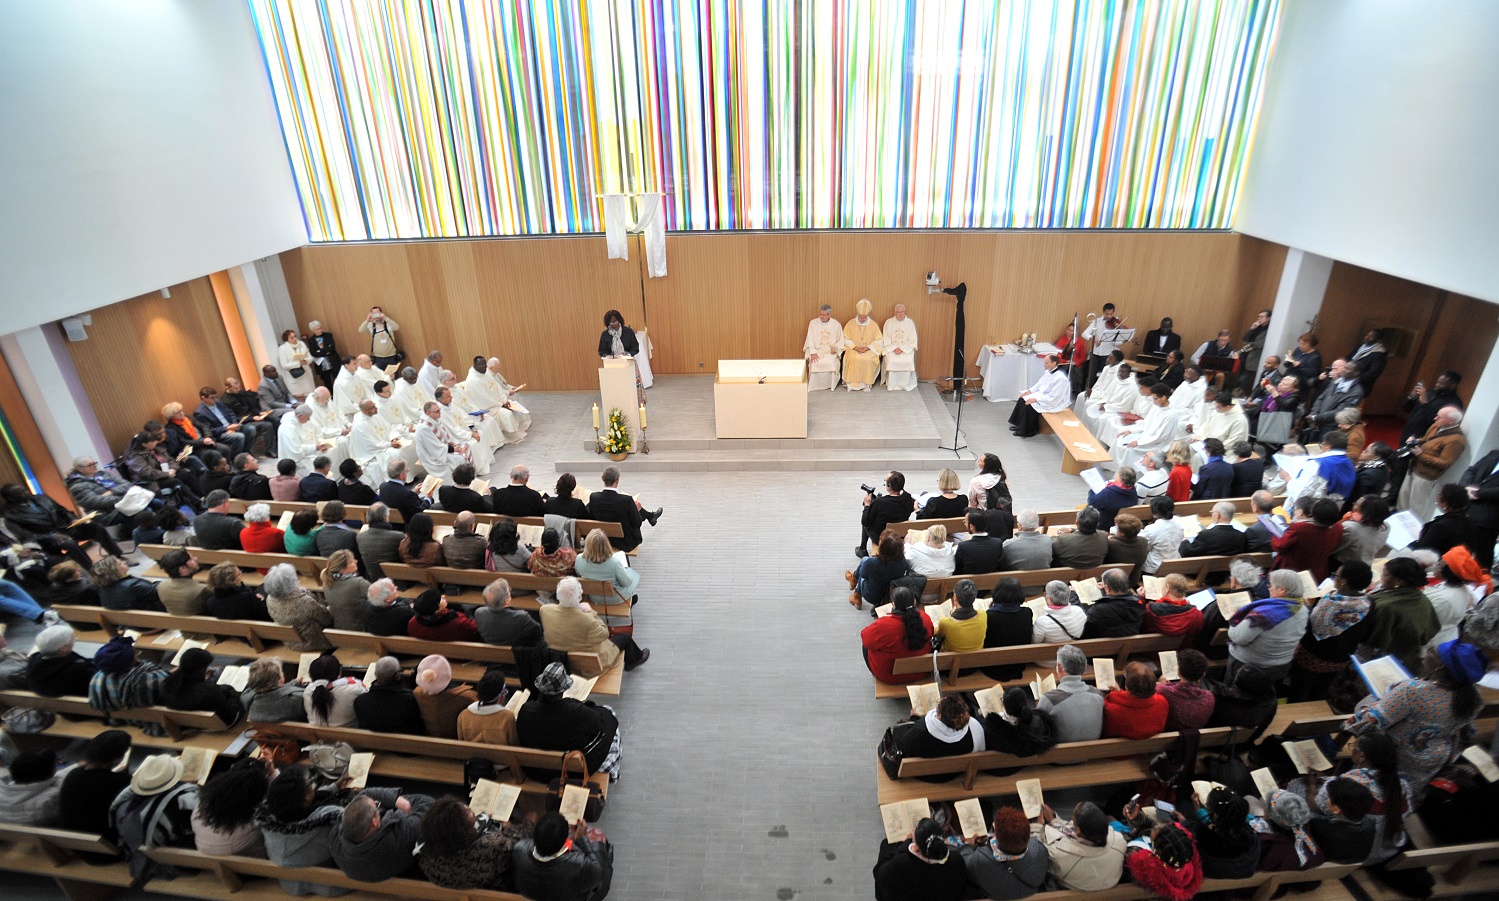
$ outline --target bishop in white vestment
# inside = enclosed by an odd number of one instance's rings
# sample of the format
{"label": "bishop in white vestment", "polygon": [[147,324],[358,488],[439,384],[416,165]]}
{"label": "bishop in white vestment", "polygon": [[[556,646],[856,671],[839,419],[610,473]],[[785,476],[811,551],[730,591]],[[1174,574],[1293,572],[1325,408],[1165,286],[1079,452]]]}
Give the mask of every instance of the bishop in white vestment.
{"label": "bishop in white vestment", "polygon": [[892,318],[886,320],[883,329],[883,339],[885,379],[888,390],[913,390],[917,385],[915,366],[915,353],[919,342],[915,323],[907,315],[906,306],[897,303]]}
{"label": "bishop in white vestment", "polygon": [[345,418],[339,415],[331,400],[331,394],[326,387],[317,387],[308,397],[307,404],[311,410],[311,421],[317,427],[319,436],[325,440],[345,435],[350,431],[345,424]]}
{"label": "bishop in white vestment", "polygon": [[823,304],[819,310],[819,316],[809,323],[803,350],[808,364],[809,390],[836,389],[839,379],[840,362],[839,357],[843,340],[843,328],[841,323],[831,317],[831,305]]}
{"label": "bishop in white vestment", "polygon": [[486,430],[494,432],[499,431],[491,420],[482,420],[477,423],[455,402],[452,389],[445,385],[439,387],[436,398],[440,408],[442,421],[452,433],[465,436],[464,441],[469,444],[469,457],[475,468],[475,474],[481,478],[486,477],[491,468],[496,447],[486,436]]}
{"label": "bishop in white vestment", "polygon": [[510,384],[501,374],[499,358],[491,356],[487,361],[485,374],[497,388],[497,394],[504,399],[503,405],[495,413],[507,442],[514,443],[523,440],[532,423],[531,412],[514,396],[519,392],[519,388]]}
{"label": "bishop in white vestment", "polygon": [[312,421],[312,410],[307,404],[302,404],[280,419],[277,435],[279,457],[284,458],[296,461],[298,477],[310,474],[312,461],[321,451],[323,446],[332,447],[327,442],[320,442],[316,425]]}
{"label": "bishop in white vestment", "polygon": [[416,445],[418,458],[428,475],[450,481],[452,468],[468,461],[468,449],[467,434],[454,434],[442,420],[441,405],[433,401],[427,404],[416,432]]}

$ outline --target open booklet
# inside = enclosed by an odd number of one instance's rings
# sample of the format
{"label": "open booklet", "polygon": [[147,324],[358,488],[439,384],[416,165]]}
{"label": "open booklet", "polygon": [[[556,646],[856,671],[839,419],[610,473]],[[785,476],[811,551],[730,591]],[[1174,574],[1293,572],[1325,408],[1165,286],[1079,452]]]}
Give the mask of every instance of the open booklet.
{"label": "open booklet", "polygon": [[1285,742],[1283,746],[1290,760],[1300,774],[1305,775],[1312,771],[1321,772],[1331,771],[1332,766],[1313,739],[1300,740],[1302,741]]}
{"label": "open booklet", "polygon": [[1421,520],[1408,510],[1402,510],[1392,514],[1386,518],[1385,523],[1389,528],[1388,545],[1392,550],[1401,550],[1407,548],[1419,538],[1423,527]]}
{"label": "open booklet", "polygon": [[1044,801],[1040,779],[1026,779],[1017,781],[1015,785],[1026,819],[1032,819],[1041,816]]}
{"label": "open booklet", "polygon": [[1166,650],[1159,653],[1161,677],[1167,681],[1176,681],[1180,680],[1178,652],[1173,650]]}
{"label": "open booklet", "polygon": [[954,806],[962,833],[965,838],[972,838],[987,835],[989,831],[984,819],[979,799],[974,798],[960,800],[955,802]]}
{"label": "open booklet", "polygon": [[349,781],[347,787],[351,790],[357,791],[365,788],[375,756],[373,753],[363,752],[350,755],[347,774]]}
{"label": "open booklet", "polygon": [[1102,491],[1107,484],[1107,480],[1100,469],[1094,467],[1081,472],[1080,476],[1084,481],[1090,491],[1097,493]]}
{"label": "open booklet", "polygon": [[1089,579],[1070,582],[1070,587],[1077,595],[1081,603],[1088,605],[1096,603],[1102,596],[1101,587],[1097,579],[1089,577]]}
{"label": "open booklet", "polygon": [[930,817],[930,802],[925,798],[880,804],[880,811],[887,841],[893,844],[902,844],[908,840],[920,820]]}
{"label": "open booklet", "polygon": [[1399,660],[1391,654],[1365,662],[1354,656],[1351,661],[1356,671],[1367,685],[1376,700],[1381,699],[1393,688],[1411,680],[1412,676]]}
{"label": "open booklet", "polygon": [[472,792],[469,806],[477,814],[483,814],[496,821],[508,821],[521,794],[520,786],[509,783],[502,783],[486,779],[478,779]]}
{"label": "open booklet", "polygon": [[183,748],[180,758],[183,768],[182,781],[195,784],[202,785],[208,777],[218,753],[215,749],[196,747]]}
{"label": "open booklet", "polygon": [[907,689],[913,711],[918,714],[923,716],[931,710],[936,708],[941,699],[940,687],[935,683],[924,683],[922,684],[908,685]]}

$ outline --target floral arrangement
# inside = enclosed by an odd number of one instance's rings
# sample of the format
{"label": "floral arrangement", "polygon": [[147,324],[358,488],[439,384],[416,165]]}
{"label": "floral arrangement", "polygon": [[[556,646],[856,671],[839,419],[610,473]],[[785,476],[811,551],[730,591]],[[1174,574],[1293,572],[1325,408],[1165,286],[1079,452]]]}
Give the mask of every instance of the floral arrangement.
{"label": "floral arrangement", "polygon": [[612,408],[608,414],[606,430],[603,440],[603,445],[605,452],[613,454],[629,454],[633,449],[632,443],[622,410],[618,408]]}

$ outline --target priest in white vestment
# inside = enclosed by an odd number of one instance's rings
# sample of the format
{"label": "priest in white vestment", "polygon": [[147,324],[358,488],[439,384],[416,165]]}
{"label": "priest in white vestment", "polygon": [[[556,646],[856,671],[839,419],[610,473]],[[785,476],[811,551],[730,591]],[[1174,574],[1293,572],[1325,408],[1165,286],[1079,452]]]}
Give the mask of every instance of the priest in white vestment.
{"label": "priest in white vestment", "polygon": [[435,395],[436,390],[441,384],[441,377],[443,358],[442,352],[432,351],[428,355],[417,376],[418,383],[431,395]]}
{"label": "priest in white vestment", "polygon": [[373,487],[380,485],[381,477],[390,462],[401,457],[401,451],[389,434],[373,400],[365,399],[354,417],[349,436],[349,454],[365,471],[364,481]]}
{"label": "priest in white vestment", "polygon": [[917,330],[913,320],[908,317],[905,305],[896,304],[892,318],[886,320],[883,329],[883,355],[887,390],[912,390],[917,387],[915,367],[915,354],[918,342]]}
{"label": "priest in white vestment", "polygon": [[1099,421],[1109,413],[1119,412],[1118,400],[1129,397],[1131,404],[1136,393],[1131,367],[1128,363],[1117,362],[1104,367],[1090,394],[1079,395],[1074,407],[1083,425],[1097,437]]}
{"label": "priest in white vestment", "polygon": [[[441,387],[437,393],[436,399],[445,406],[445,416],[456,415],[450,422],[451,427],[461,427],[471,432],[476,431],[478,439],[486,446],[482,449],[478,448],[473,449],[476,468],[480,466],[477,458],[484,456],[490,459],[496,450],[505,445],[506,441],[497,419],[488,412],[484,405],[477,402],[468,394],[465,383],[458,382],[455,375],[450,370],[443,370],[441,377]],[[443,389],[447,390],[450,400],[444,402]],[[484,472],[475,473],[482,477]]]}
{"label": "priest in white vestment", "polygon": [[345,424],[345,418],[340,416],[333,404],[329,390],[324,387],[318,387],[308,396],[307,403],[311,410],[311,421],[317,426],[319,437],[327,439],[345,435],[350,431]]}
{"label": "priest in white vestment", "polygon": [[305,403],[299,405],[287,415],[281,418],[277,434],[279,458],[295,460],[298,473],[299,478],[311,473],[311,461],[326,449],[331,448],[331,442],[320,440],[317,427],[312,421],[312,409]]}
{"label": "priest in white vestment", "polygon": [[1197,421],[1204,395],[1208,382],[1196,368],[1188,367],[1184,373],[1184,379],[1173,391],[1170,404],[1184,418]]}
{"label": "priest in white vestment", "polygon": [[357,364],[351,357],[348,363],[342,367],[335,380],[333,391],[334,406],[340,416],[351,417],[358,412],[362,401],[371,397],[371,385],[357,374]]}
{"label": "priest in white vestment", "polygon": [[418,458],[428,475],[440,478],[447,482],[451,480],[452,468],[465,462],[469,462],[467,433],[455,433],[443,422],[441,406],[437,401],[427,403],[416,431],[416,445]]}
{"label": "priest in white vestment", "polygon": [[832,307],[824,303],[819,309],[819,316],[809,323],[803,350],[807,362],[809,375],[808,390],[835,390],[839,381],[840,355],[843,339],[843,328],[841,323],[831,317]]}
{"label": "priest in white vestment", "polygon": [[514,386],[501,375],[500,362],[497,357],[491,357],[487,360],[485,375],[497,388],[497,394],[504,399],[504,404],[494,413],[507,442],[516,443],[524,439],[532,423],[531,413],[515,396],[520,391],[520,386]]}
{"label": "priest in white vestment", "polygon": [[401,379],[394,385],[394,398],[403,420],[413,423],[420,423],[425,405],[430,402],[435,401],[435,397],[419,383],[417,371],[411,367],[405,367],[401,372]]}
{"label": "priest in white vestment", "polygon": [[492,466],[496,447],[486,435],[486,431],[497,432],[497,428],[492,421],[483,420],[476,422],[455,402],[453,390],[445,385],[438,388],[436,399],[441,409],[442,420],[449,430],[456,434],[468,436],[469,456],[475,468],[475,474],[481,478],[486,477]]}
{"label": "priest in white vestment", "polygon": [[1179,413],[1169,407],[1172,388],[1159,382],[1149,390],[1153,404],[1146,416],[1128,429],[1120,431],[1111,451],[1116,467],[1133,466],[1144,453],[1155,451],[1164,452],[1171,443],[1179,437]]}
{"label": "priest in white vestment", "polygon": [[384,370],[374,366],[371,357],[367,354],[361,354],[356,357],[356,374],[367,383],[372,396],[374,392],[374,385],[381,381],[392,381],[391,377],[386,374]]}
{"label": "priest in white vestment", "polygon": [[1218,393],[1198,432],[1201,439],[1216,438],[1222,442],[1229,455],[1233,455],[1235,449],[1240,442],[1247,441],[1249,433],[1247,415],[1227,390]]}
{"label": "priest in white vestment", "polygon": [[1070,400],[1070,376],[1059,368],[1059,357],[1055,354],[1048,354],[1044,362],[1045,372],[1035,384],[1021,394],[1015,405],[1010,417],[1011,431],[1019,437],[1027,438],[1039,432],[1040,414],[1062,412],[1068,408]]}
{"label": "priest in white vestment", "polygon": [[872,305],[867,299],[861,299],[856,305],[856,317],[845,323],[843,331],[843,381],[847,391],[869,390],[878,376],[881,361],[882,333],[870,316]]}

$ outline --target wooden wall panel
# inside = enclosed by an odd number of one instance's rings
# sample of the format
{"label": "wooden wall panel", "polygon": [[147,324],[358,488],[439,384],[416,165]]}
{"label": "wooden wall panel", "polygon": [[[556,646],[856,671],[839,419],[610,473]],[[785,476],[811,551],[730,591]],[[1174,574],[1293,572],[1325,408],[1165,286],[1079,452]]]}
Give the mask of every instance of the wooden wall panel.
{"label": "wooden wall panel", "polygon": [[223,378],[237,374],[236,363],[208,276],[170,287],[170,299],[154,292],[95,310],[88,340],[66,345],[110,448],[118,455],[126,448],[129,439],[147,419],[158,419],[162,405],[175,400],[190,408],[197,405],[199,388],[209,385],[222,390]]}
{"label": "wooden wall panel", "polygon": [[[62,476],[16,381],[8,360],[0,355],[0,406],[18,446],[17,450],[25,458],[44,493],[70,508],[75,506],[70,499]],[[26,483],[20,464],[8,449],[0,450],[0,484],[13,482]]]}
{"label": "wooden wall panel", "polygon": [[631,261],[607,260],[603,237],[578,238],[459,240],[369,245],[317,245],[283,253],[281,259],[300,326],[316,318],[334,333],[343,352],[355,354],[369,350],[356,330],[372,305],[380,305],[400,326],[398,346],[417,364],[433,348],[445,354],[444,365],[464,378],[473,355],[498,356],[509,381],[547,390],[585,389],[597,386],[596,346],[604,311],[615,307],[637,328],[645,323],[640,298],[638,252]]}

